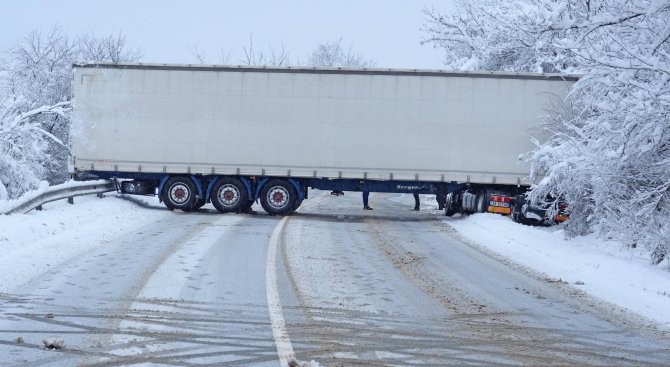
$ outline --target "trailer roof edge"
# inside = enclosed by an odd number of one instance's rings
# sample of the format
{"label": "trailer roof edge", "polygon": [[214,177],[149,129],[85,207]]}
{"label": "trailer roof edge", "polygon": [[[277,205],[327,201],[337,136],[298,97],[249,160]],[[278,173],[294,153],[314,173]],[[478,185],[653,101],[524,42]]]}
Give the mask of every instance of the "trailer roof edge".
{"label": "trailer roof edge", "polygon": [[327,68],[305,67],[278,67],[231,65],[177,64],[142,63],[89,62],[79,62],[72,65],[76,68],[136,69],[147,70],[187,70],[210,71],[239,72],[293,73],[326,74],[386,75],[411,76],[433,76],[487,78],[522,79],[556,80],[573,81],[579,80],[580,76],[575,74],[536,73],[518,72],[493,72],[426,69],[402,69],[380,68]]}

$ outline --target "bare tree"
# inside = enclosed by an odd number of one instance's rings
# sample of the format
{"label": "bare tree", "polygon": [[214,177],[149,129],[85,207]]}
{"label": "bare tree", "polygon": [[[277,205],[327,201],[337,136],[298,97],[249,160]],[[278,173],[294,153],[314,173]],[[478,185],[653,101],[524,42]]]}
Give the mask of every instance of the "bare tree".
{"label": "bare tree", "polygon": [[[258,48],[253,39],[253,35],[250,35],[247,44],[241,44],[233,49],[224,47],[219,44],[216,57],[213,61],[222,64],[230,64],[232,59],[237,55],[242,55],[238,57],[237,62],[242,65],[257,66],[286,66],[290,64],[290,53],[283,42],[278,49],[270,45],[264,48]],[[194,45],[190,51],[191,55],[201,64],[209,63],[211,59],[207,55],[206,51]]]}
{"label": "bare tree", "polygon": [[78,57],[84,60],[89,61],[128,62],[136,62],[142,58],[142,54],[127,42],[126,36],[120,33],[103,36],[99,36],[89,33],[77,38],[75,43],[78,53]]}
{"label": "bare tree", "polygon": [[317,45],[316,49],[311,52],[308,57],[308,66],[325,67],[356,67],[361,68],[368,67],[372,67],[376,64],[375,60],[366,58],[361,54],[353,51],[353,47],[345,48],[342,44],[342,37],[337,40],[330,42],[324,42]]}
{"label": "bare tree", "polygon": [[248,43],[246,45],[242,45],[241,48],[243,54],[239,61],[242,65],[263,66],[287,66],[290,62],[289,58],[290,54],[283,42],[279,48],[269,46],[264,49],[258,49],[254,44],[253,35],[250,35]]}
{"label": "bare tree", "polygon": [[[221,64],[230,64],[230,61],[235,54],[229,49],[227,49],[222,46],[218,46],[217,53],[217,57],[214,62]],[[198,63],[202,64],[206,64],[210,63],[210,59],[207,55],[206,51],[196,46],[193,46],[190,51],[191,55],[196,59]]]}
{"label": "bare tree", "polygon": [[230,64],[234,54],[233,50],[222,47],[224,46],[219,45],[217,51],[217,55],[218,57],[217,62],[221,64],[226,64],[224,65]]}
{"label": "bare tree", "polygon": [[192,46],[190,50],[191,55],[196,59],[198,63],[203,64],[207,64],[208,62],[208,58],[206,52],[202,49],[196,46]]}

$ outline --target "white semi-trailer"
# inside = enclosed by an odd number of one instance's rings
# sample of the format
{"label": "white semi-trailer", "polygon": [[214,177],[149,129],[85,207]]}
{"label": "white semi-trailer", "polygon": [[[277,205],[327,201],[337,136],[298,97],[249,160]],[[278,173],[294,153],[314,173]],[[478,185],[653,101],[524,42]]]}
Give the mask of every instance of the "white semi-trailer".
{"label": "white semi-trailer", "polygon": [[122,193],[157,194],[169,209],[193,210],[210,201],[220,212],[243,211],[258,200],[268,213],[282,215],[294,211],[306,197],[310,187],[331,190],[436,194],[441,205],[450,192],[447,210],[509,212],[509,200],[490,200],[496,196],[514,196],[528,188],[528,166],[519,160],[519,155],[532,149],[528,131],[536,126],[551,98],[564,98],[577,77],[551,74],[457,72],[434,70],[284,68],[228,66],[110,63],[75,64],[74,75],[76,119],[73,125],[74,166],[78,177],[117,178]]}

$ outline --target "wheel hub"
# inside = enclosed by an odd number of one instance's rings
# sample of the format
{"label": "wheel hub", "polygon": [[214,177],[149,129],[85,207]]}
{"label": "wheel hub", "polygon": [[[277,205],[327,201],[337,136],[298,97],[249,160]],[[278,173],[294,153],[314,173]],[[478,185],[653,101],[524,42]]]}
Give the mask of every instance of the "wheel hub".
{"label": "wheel hub", "polygon": [[240,198],[240,193],[236,186],[229,184],[227,184],[222,186],[219,192],[219,196],[221,204],[228,206],[234,206],[238,202]]}
{"label": "wheel hub", "polygon": [[268,191],[268,203],[275,208],[280,209],[287,205],[288,199],[288,193],[285,188],[281,187],[274,187]]}
{"label": "wheel hub", "polygon": [[188,187],[187,187],[183,184],[176,184],[171,187],[170,192],[170,197],[172,201],[178,204],[181,204],[185,202],[189,199],[190,193]]}

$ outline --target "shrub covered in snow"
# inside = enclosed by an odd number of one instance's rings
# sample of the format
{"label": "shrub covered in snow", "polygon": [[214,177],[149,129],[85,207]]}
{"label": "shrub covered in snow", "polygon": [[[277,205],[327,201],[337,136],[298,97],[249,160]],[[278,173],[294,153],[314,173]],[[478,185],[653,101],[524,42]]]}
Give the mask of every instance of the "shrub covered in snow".
{"label": "shrub covered in snow", "polygon": [[43,179],[45,169],[44,162],[49,160],[49,155],[47,151],[50,142],[63,145],[61,141],[52,134],[45,130],[41,124],[39,117],[46,115],[57,115],[64,117],[69,110],[69,103],[65,102],[50,106],[44,106],[21,113],[25,100],[18,99],[7,99],[0,101],[0,200],[16,198],[27,191],[36,189]]}

